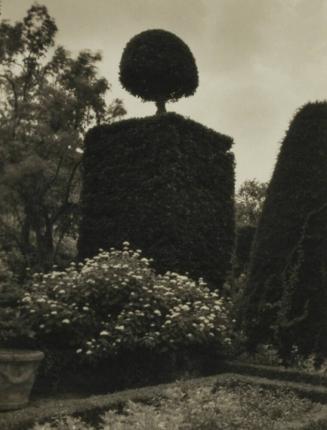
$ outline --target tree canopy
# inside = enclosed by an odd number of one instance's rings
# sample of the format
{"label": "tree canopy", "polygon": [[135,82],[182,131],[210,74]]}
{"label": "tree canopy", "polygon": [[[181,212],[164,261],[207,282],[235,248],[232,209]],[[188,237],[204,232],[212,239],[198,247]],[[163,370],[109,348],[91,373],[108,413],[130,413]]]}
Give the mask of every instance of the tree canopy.
{"label": "tree canopy", "polygon": [[263,205],[265,200],[268,183],[260,182],[254,178],[250,180],[246,180],[240,187],[236,196],[236,221],[238,226],[253,226],[255,227],[258,223],[262,210]]}
{"label": "tree canopy", "polygon": [[0,186],[1,193],[0,230],[1,243],[4,249],[13,251],[23,267],[30,266],[43,270],[49,269],[56,260],[67,234],[76,224],[80,183],[79,178],[79,168],[84,132],[92,125],[111,120],[125,114],[121,100],[114,100],[108,105],[107,96],[110,86],[106,79],[98,76],[97,64],[101,59],[101,55],[86,50],[79,53],[75,59],[63,46],[55,46],[56,24],[45,6],[35,4],[30,8],[22,21],[12,24],[4,19],[0,24]]}
{"label": "tree canopy", "polygon": [[250,257],[253,240],[261,214],[266,195],[266,192],[268,184],[253,179],[251,180],[246,180],[240,187],[235,197],[236,221],[236,240],[233,264],[234,274],[237,275],[246,272]]}

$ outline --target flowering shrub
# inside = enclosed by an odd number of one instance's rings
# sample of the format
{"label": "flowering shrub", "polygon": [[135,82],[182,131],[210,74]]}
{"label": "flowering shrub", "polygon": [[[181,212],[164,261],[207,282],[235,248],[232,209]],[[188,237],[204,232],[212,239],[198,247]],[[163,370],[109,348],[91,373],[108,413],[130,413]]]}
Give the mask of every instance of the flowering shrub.
{"label": "flowering shrub", "polygon": [[185,276],[168,272],[163,275],[156,274],[150,266],[150,260],[141,257],[141,251],[130,250],[128,242],[124,242],[122,250],[111,249],[109,253],[102,251],[92,259],[86,259],[84,263],[74,264],[64,271],[56,271],[46,274],[35,274],[22,299],[22,308],[31,320],[38,340],[47,347],[73,348],[82,359],[96,360],[125,351],[143,348],[166,351],[194,345],[212,344],[222,349],[229,346],[231,328],[228,314],[223,301],[216,292],[211,292],[202,280],[194,281]]}

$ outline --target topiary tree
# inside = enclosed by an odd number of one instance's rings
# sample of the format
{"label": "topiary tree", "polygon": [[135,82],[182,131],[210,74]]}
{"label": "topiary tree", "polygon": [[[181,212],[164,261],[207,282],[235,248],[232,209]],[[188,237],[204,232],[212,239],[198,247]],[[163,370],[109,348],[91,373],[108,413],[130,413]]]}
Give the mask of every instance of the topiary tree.
{"label": "topiary tree", "polygon": [[234,242],[234,156],[230,150],[233,143],[232,139],[207,128],[198,123],[174,113],[167,113],[166,115],[126,120],[107,126],[97,127],[89,131],[86,138],[83,159],[83,188],[81,196],[82,216],[78,245],[79,258],[93,257],[101,248],[119,247],[123,240],[129,241],[136,248],[142,249],[145,256],[154,258],[156,270],[162,273],[168,270],[180,273],[188,272],[194,279],[202,277],[214,288],[220,288],[229,269]]}
{"label": "topiary tree", "polygon": [[[145,256],[155,260],[155,269],[160,273],[171,271],[188,274],[193,278],[203,277],[211,288],[221,288],[230,266],[234,240],[235,219],[234,214],[234,157],[231,151],[233,140],[196,122],[173,113],[145,118],[132,119],[107,126],[93,128],[87,134],[83,159],[83,189],[81,195],[82,217],[78,245],[79,259],[94,256],[100,248],[107,249],[119,246],[123,240],[130,242],[133,247],[142,249]],[[149,30],[134,37],[125,48],[120,67],[120,78],[124,86],[133,94],[156,102],[159,113],[165,112],[165,102],[193,94],[198,84],[198,75],[194,59],[188,47],[175,35],[162,30]]]}
{"label": "topiary tree", "polygon": [[175,101],[182,97],[187,97],[193,95],[198,85],[198,72],[195,60],[189,48],[181,39],[171,32],[157,29],[145,31],[135,36],[127,43],[122,56],[120,66],[120,80],[124,88],[133,95],[141,98],[146,101],[155,101],[157,108],[157,115],[166,112],[165,105],[167,101]]}
{"label": "topiary tree", "polygon": [[295,116],[283,142],[277,162],[267,193],[266,199],[254,242],[244,305],[245,326],[249,337],[249,344],[252,348],[260,343],[276,342],[283,354],[287,354],[295,343],[303,354],[315,351],[327,352],[327,206],[327,102],[319,102],[306,104]]}

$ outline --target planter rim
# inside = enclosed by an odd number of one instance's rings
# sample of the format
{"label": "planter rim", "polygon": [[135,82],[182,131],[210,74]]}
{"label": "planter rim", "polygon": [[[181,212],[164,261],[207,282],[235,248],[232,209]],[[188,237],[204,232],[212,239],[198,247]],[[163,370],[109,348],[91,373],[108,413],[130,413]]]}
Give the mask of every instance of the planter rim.
{"label": "planter rim", "polygon": [[30,361],[39,361],[43,359],[45,354],[41,351],[36,350],[12,349],[4,349],[0,348],[0,362],[7,361],[13,361],[18,362],[25,361],[23,362]]}

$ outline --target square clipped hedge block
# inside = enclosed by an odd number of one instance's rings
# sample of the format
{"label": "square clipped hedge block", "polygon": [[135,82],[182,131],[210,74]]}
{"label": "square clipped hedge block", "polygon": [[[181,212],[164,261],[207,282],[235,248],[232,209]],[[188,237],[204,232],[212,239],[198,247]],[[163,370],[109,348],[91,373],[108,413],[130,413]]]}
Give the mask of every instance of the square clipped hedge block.
{"label": "square clipped hedge block", "polygon": [[154,259],[154,268],[161,273],[169,270],[182,274],[187,272],[193,278],[203,277],[212,288],[220,288],[229,268],[234,240],[234,155],[230,150],[233,142],[230,137],[220,134],[200,124],[173,113],[163,115],[123,121],[93,128],[87,133],[83,160],[82,216],[78,246],[80,259],[94,256],[100,248],[121,247],[122,241],[128,241],[134,249],[141,249],[145,256]]}

